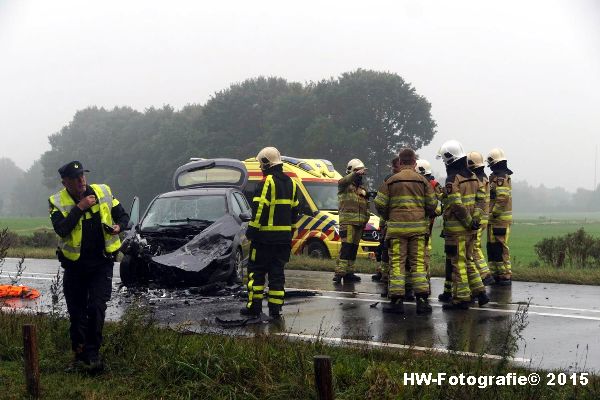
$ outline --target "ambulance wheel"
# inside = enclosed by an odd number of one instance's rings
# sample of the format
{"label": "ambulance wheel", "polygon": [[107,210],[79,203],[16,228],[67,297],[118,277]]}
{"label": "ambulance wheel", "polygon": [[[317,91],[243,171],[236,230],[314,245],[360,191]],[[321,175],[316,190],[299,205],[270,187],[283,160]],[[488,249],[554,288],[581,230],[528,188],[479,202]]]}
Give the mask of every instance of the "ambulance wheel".
{"label": "ambulance wheel", "polygon": [[307,244],[305,248],[305,253],[310,257],[319,259],[330,258],[329,252],[326,246],[320,241],[315,240]]}

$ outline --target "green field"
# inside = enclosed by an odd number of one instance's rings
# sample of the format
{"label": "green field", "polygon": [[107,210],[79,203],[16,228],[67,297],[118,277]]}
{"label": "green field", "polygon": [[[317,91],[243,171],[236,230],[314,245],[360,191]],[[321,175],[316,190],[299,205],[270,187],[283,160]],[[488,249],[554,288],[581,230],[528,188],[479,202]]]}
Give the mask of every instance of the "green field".
{"label": "green field", "polygon": [[0,229],[8,228],[9,230],[14,232],[19,235],[26,236],[32,235],[34,231],[44,229],[52,229],[51,223],[49,217],[30,217],[20,218],[4,217],[0,217]]}

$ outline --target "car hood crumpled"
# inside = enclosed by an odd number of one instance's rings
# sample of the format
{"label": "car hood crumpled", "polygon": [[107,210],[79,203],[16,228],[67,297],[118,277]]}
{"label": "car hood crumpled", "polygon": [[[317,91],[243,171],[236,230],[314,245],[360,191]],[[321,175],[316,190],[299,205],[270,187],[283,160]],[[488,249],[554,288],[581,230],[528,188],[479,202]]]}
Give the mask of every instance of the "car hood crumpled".
{"label": "car hood crumpled", "polygon": [[233,240],[236,234],[239,230],[239,225],[232,216],[227,214],[217,220],[203,231],[196,236],[185,245],[170,253],[152,257],[152,261],[165,266],[178,268],[185,271],[198,272],[210,265],[213,261],[222,262],[226,262],[230,255]]}

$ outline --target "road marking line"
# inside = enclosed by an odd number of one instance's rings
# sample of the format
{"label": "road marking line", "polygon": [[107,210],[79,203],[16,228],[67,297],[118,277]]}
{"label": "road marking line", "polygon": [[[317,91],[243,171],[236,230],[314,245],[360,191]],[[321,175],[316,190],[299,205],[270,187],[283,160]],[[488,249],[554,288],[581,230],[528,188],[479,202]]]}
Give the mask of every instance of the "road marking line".
{"label": "road marking line", "polygon": [[[374,297],[380,297],[380,294],[376,293],[358,292],[346,292],[340,291],[320,290],[316,290],[293,288],[286,288],[286,290],[293,290],[314,292],[315,291],[321,293],[331,293],[353,295],[364,295]],[[547,306],[530,304],[528,308],[540,308],[561,310],[572,311],[585,312],[596,313],[600,313],[600,310],[565,307],[553,306]],[[512,303],[505,303],[489,302],[488,305],[509,306],[513,306],[517,307],[526,304]],[[414,304],[414,302],[405,302],[409,304]],[[355,299],[350,297],[347,299]]]}
{"label": "road marking line", "polygon": [[[312,335],[289,333],[281,333],[275,333],[275,335],[296,339],[314,341],[320,341],[332,343],[355,345],[363,345],[375,347],[390,348],[412,350],[437,352],[447,354],[454,354],[472,357],[480,357],[497,360],[501,360],[502,356],[484,353],[482,354],[460,351],[455,351],[441,348],[429,347],[414,346],[391,343],[372,341],[331,337]],[[532,359],[515,357],[506,357],[511,361],[523,363],[530,363]]]}

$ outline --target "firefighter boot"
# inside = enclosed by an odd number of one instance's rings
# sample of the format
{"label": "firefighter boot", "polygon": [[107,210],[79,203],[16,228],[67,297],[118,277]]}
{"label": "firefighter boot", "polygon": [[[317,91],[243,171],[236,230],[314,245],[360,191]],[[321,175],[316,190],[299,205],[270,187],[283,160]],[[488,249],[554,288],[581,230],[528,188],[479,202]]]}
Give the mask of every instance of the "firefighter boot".
{"label": "firefighter boot", "polygon": [[405,292],[404,300],[407,301],[415,301],[415,295],[413,290],[411,289],[407,289]]}
{"label": "firefighter boot", "polygon": [[259,302],[255,300],[253,300],[249,308],[247,304],[246,306],[240,309],[240,314],[251,318],[255,318],[260,316],[262,312],[262,302]]}
{"label": "firefighter boot", "polygon": [[343,275],[340,275],[336,273],[333,278],[332,280],[334,283],[338,283],[338,284],[342,283],[342,281]]}
{"label": "firefighter boot", "polygon": [[269,316],[274,319],[281,319],[282,317],[281,313],[282,307],[281,305],[273,304],[269,304],[268,309],[269,307]]}
{"label": "firefighter boot", "polygon": [[486,304],[489,303],[490,299],[489,298],[485,292],[483,292],[478,295],[477,294],[477,299],[479,307],[481,307]]}
{"label": "firefighter boot", "polygon": [[381,282],[382,278],[382,273],[383,272],[379,271],[378,272],[372,275],[371,277],[372,281],[377,282]]}
{"label": "firefighter boot", "polygon": [[483,278],[483,283],[485,286],[489,286],[494,284],[495,283],[495,279],[491,276],[493,275],[488,275],[484,280]]}
{"label": "firefighter boot", "polygon": [[444,292],[438,296],[438,300],[442,302],[448,303],[449,302],[452,300],[452,294],[449,292]]}
{"label": "firefighter boot", "polygon": [[427,298],[419,297],[421,298],[417,298],[416,309],[416,313],[420,315],[424,314],[428,314],[432,312],[432,308]]}
{"label": "firefighter boot", "polygon": [[347,273],[343,278],[344,282],[347,283],[356,282],[360,282],[361,280],[361,278],[353,273]]}
{"label": "firefighter boot", "polygon": [[385,313],[400,314],[404,314],[404,310],[403,301],[401,298],[395,298],[397,297],[390,299],[390,302],[383,305],[382,310]]}

